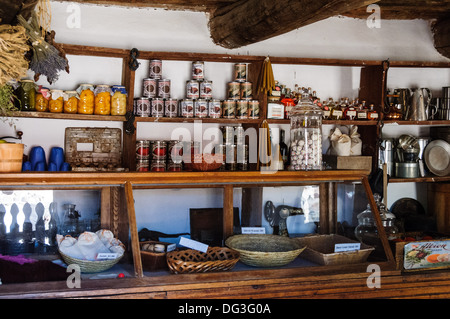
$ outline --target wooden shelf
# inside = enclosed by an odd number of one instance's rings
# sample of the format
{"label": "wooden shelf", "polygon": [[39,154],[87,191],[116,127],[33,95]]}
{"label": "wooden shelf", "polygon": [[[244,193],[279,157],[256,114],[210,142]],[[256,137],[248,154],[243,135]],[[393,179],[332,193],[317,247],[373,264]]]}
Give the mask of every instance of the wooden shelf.
{"label": "wooden shelf", "polygon": [[122,122],[126,121],[125,116],[99,115],[91,114],[93,115],[81,114],[58,113],[44,112],[29,112],[21,111],[19,112],[15,112],[11,117],[32,118],[57,119],[67,120],[98,121],[115,121]]}
{"label": "wooden shelf", "polygon": [[184,118],[176,117],[178,118],[158,117],[135,117],[136,122],[149,122],[172,123],[193,123],[197,121],[205,123],[210,123],[237,124],[241,123],[244,124],[258,124],[262,122],[262,119],[238,119],[216,118]]}
{"label": "wooden shelf", "polygon": [[[324,125],[347,125],[368,126],[376,126],[378,123],[378,121],[374,121],[354,120],[323,120],[322,123]],[[268,124],[290,124],[290,119],[267,119]]]}
{"label": "wooden shelf", "polygon": [[450,176],[446,176],[440,177],[442,176],[425,176],[427,177],[409,178],[396,178],[394,177],[389,179],[389,183],[409,183],[416,182],[420,183],[422,182],[426,183],[431,182],[449,182],[450,180]]}
{"label": "wooden shelf", "polygon": [[437,120],[421,121],[417,121],[397,120],[384,120],[383,122],[386,126],[386,124],[393,125],[450,125],[450,121],[448,120]]}

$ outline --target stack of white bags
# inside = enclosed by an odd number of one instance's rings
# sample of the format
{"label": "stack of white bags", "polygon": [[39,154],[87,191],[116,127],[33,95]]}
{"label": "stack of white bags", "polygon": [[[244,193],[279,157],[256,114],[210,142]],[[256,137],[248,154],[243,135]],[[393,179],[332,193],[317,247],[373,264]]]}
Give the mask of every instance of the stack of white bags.
{"label": "stack of white bags", "polygon": [[107,254],[116,253],[118,257],[123,255],[124,251],[124,247],[120,240],[116,239],[111,231],[102,229],[94,233],[92,232],[85,232],[79,235],[78,239],[70,236],[57,235],[57,241],[59,246],[59,250],[64,254],[73,258],[84,260],[96,261],[98,254],[105,253]]}

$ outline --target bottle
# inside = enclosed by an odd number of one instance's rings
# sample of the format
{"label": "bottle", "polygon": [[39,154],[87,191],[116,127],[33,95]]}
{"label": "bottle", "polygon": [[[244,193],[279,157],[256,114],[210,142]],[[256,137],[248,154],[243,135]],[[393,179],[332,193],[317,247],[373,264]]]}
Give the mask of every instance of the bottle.
{"label": "bottle", "polygon": [[351,102],[346,108],[344,112],[343,118],[347,120],[355,120],[357,115],[357,112],[355,106],[355,101]]}
{"label": "bottle", "polygon": [[368,112],[366,104],[366,101],[362,101],[362,102],[357,111],[357,120],[367,120]]}
{"label": "bottle", "polygon": [[285,142],[284,143],[285,137],[285,132],[282,128],[280,131],[280,139],[279,144],[280,148],[280,152],[284,166],[284,168],[288,168],[289,151],[287,146]]}
{"label": "bottle", "polygon": [[377,111],[375,110],[374,109],[374,105],[372,104],[370,104],[370,108],[367,115],[368,120],[378,120],[378,118],[379,116]]}
{"label": "bottle", "polygon": [[282,171],[283,169],[284,171],[284,164],[283,159],[281,153],[281,148],[279,144],[276,147],[276,154],[278,154],[277,165],[276,170]]}
{"label": "bottle", "polygon": [[343,111],[342,109],[343,101],[342,98],[340,103],[335,103],[332,109],[331,108],[331,113],[330,113],[332,121],[333,120],[341,120],[343,116]]}
{"label": "bottle", "polygon": [[333,99],[330,97],[327,102],[323,104],[323,119],[326,120],[330,120],[331,118],[331,111],[334,107],[335,105]]}

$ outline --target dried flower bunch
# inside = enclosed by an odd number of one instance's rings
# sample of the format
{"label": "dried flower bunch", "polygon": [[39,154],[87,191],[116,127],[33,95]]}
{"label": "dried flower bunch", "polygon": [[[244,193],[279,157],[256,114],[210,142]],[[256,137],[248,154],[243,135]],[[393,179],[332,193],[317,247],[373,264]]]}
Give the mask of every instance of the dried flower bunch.
{"label": "dried flower bunch", "polygon": [[27,43],[28,39],[25,28],[21,26],[0,25],[0,86],[2,87],[11,80],[18,80],[26,75],[26,72],[28,68],[28,62],[23,55],[30,49]]}
{"label": "dried flower bunch", "polygon": [[54,82],[58,79],[60,71],[66,69],[68,65],[67,61],[54,46],[48,43],[44,37],[35,12],[34,11],[28,23],[20,14],[17,18],[19,22],[26,30],[27,34],[30,38],[32,55],[30,63],[30,69],[35,72],[35,74],[41,74],[47,77],[47,79],[50,84]]}

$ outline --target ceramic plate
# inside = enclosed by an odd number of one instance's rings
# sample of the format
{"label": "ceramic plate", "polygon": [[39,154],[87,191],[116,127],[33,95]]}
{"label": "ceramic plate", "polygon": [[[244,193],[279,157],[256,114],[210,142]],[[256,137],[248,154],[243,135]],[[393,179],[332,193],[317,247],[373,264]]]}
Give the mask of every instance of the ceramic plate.
{"label": "ceramic plate", "polygon": [[450,174],[450,144],[443,140],[434,140],[428,144],[425,150],[424,154],[425,162],[429,170],[434,174],[438,176],[446,176]]}

